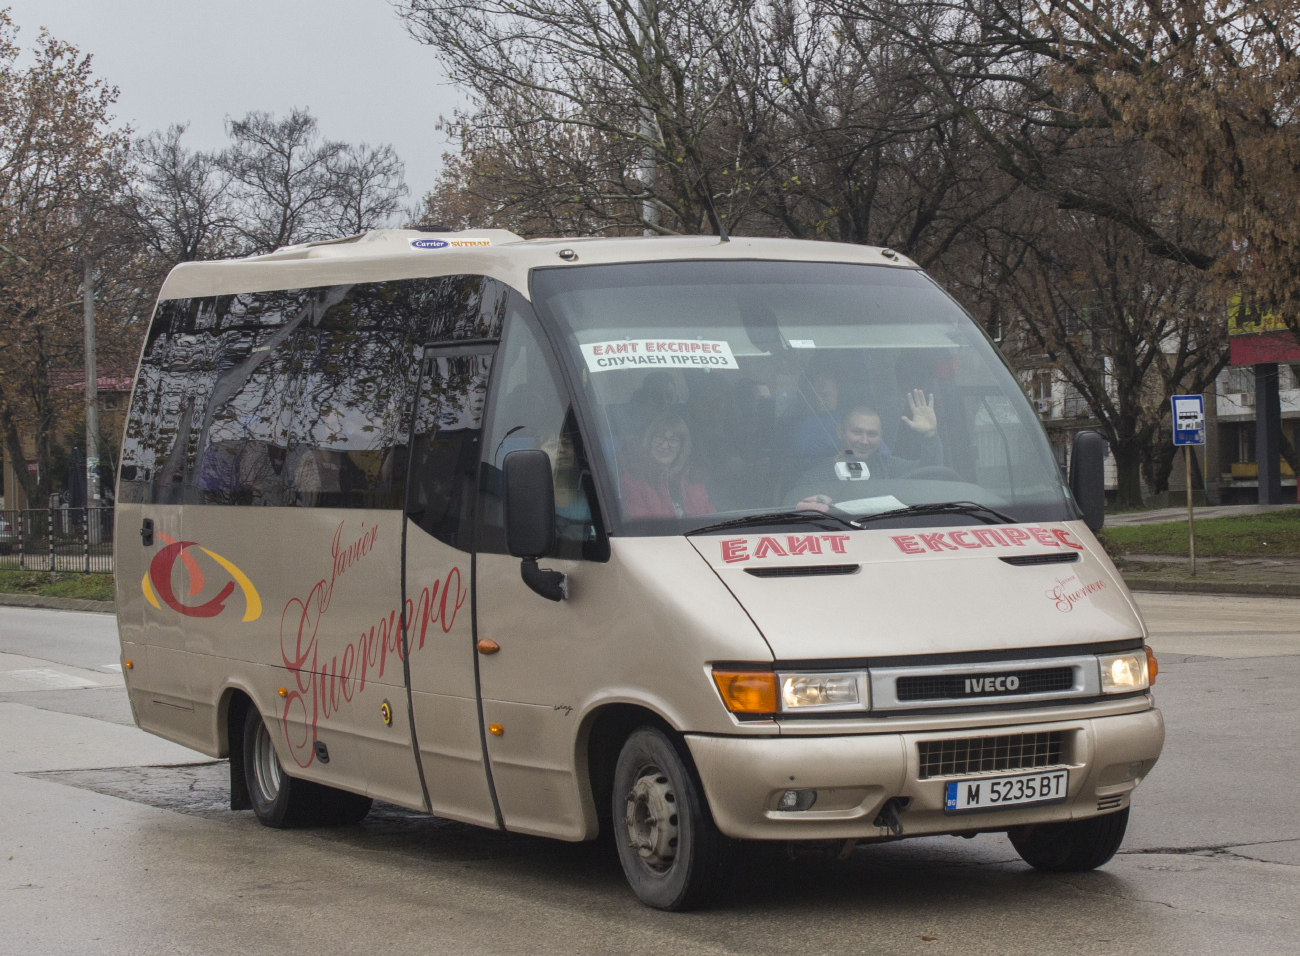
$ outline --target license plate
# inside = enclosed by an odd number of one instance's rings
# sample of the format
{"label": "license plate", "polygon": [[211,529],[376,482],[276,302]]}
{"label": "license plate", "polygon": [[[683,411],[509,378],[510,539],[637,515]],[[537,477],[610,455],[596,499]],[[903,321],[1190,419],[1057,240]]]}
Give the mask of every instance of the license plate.
{"label": "license plate", "polygon": [[1068,793],[1068,771],[1061,770],[1011,776],[951,781],[946,784],[945,812],[958,813],[1000,809],[1004,807],[1065,801]]}

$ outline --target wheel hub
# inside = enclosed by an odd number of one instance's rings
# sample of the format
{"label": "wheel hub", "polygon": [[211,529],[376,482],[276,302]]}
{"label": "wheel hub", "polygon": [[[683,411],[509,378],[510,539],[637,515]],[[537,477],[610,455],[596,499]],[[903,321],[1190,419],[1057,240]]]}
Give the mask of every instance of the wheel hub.
{"label": "wheel hub", "polygon": [[630,847],[635,851],[644,864],[653,870],[662,872],[670,868],[677,854],[679,834],[677,801],[668,777],[657,768],[650,767],[641,772],[626,798],[625,826]]}
{"label": "wheel hub", "polygon": [[264,798],[269,802],[274,802],[278,795],[281,787],[281,770],[271,737],[264,722],[258,729],[254,746],[254,767],[258,786]]}

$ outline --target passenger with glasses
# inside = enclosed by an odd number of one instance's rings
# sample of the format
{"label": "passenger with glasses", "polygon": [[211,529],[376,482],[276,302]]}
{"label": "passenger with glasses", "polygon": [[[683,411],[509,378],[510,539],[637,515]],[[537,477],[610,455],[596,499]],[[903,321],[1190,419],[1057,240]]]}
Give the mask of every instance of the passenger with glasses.
{"label": "passenger with glasses", "polygon": [[681,417],[674,413],[662,413],[653,418],[643,432],[642,439],[632,453],[632,461],[621,482],[622,502],[625,516],[630,520],[645,519],[667,519],[713,513],[715,509],[709,501],[702,478],[690,464],[691,445],[689,429]]}

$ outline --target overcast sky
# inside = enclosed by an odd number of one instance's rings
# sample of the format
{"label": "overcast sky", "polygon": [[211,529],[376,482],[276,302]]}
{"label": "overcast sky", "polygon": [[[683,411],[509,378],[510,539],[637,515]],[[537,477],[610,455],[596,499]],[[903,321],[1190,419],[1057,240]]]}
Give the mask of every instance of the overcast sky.
{"label": "overcast sky", "polygon": [[440,114],[450,114],[458,99],[431,51],[409,37],[386,0],[0,0],[11,8],[22,48],[31,48],[40,26],[92,55],[95,74],[121,89],[115,115],[141,133],[185,121],[191,125],[186,139],[191,148],[211,148],[224,144],[223,120],[257,109],[283,114],[295,106],[309,107],[325,136],[350,142],[391,143],[405,163],[411,202],[432,187],[448,143],[434,128]]}

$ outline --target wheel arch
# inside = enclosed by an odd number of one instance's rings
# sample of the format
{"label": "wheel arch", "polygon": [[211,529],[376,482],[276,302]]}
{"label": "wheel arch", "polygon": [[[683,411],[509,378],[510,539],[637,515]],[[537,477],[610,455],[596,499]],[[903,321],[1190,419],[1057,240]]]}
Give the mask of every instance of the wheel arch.
{"label": "wheel arch", "polygon": [[229,757],[231,810],[253,809],[245,772],[244,751],[244,723],[250,710],[261,712],[248,689],[238,684],[230,684],[222,690],[216,709],[218,756]]}
{"label": "wheel arch", "polygon": [[[657,727],[675,740],[681,742],[681,732],[661,713],[641,702],[625,701],[610,701],[594,707],[584,715],[576,740],[575,764],[587,827],[587,838],[592,839],[609,832],[614,770],[623,743],[636,728],[648,725]],[[695,770],[688,748],[680,742],[678,749],[691,769]]]}

